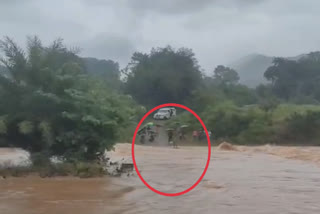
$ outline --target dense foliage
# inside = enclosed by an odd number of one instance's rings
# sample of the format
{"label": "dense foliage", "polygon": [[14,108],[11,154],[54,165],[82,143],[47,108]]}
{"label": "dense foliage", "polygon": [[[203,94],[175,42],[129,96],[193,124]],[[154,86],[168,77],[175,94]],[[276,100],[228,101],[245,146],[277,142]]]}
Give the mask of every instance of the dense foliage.
{"label": "dense foliage", "polygon": [[98,78],[102,79],[109,88],[112,89],[121,90],[123,85],[121,81],[120,80],[120,68],[118,63],[111,60],[101,60],[94,58],[82,58],[83,61],[86,69],[87,73]]}
{"label": "dense foliage", "polygon": [[87,74],[83,61],[77,56],[77,52],[67,49],[60,39],[45,48],[37,37],[28,38],[27,53],[9,38],[0,41],[0,47],[3,53],[2,63],[6,66],[9,72],[9,77],[0,76],[0,123],[0,142],[2,146],[16,146],[24,148],[32,152],[44,152],[49,155],[60,155],[68,159],[77,159],[92,160],[96,158],[98,153],[111,148],[120,136],[121,130],[129,126],[143,113],[144,109],[135,104],[134,100],[129,96],[119,94],[108,87],[103,80],[92,77]]}
{"label": "dense foliage", "polygon": [[193,53],[190,49],[182,48],[176,51],[170,47],[154,49],[153,48],[150,54],[134,53],[131,61],[127,69],[126,91],[132,95],[139,102],[147,106],[152,106],[172,102],[185,103],[192,93],[201,83],[201,72],[197,61]]}
{"label": "dense foliage", "polygon": [[[159,104],[171,102],[184,104],[196,111],[204,121],[208,129],[212,131],[215,140],[225,139],[234,143],[245,144],[284,143],[319,144],[320,108],[317,104],[320,100],[320,53],[312,53],[297,61],[275,58],[273,65],[266,70],[265,76],[271,83],[260,85],[253,89],[239,83],[239,76],[236,70],[222,65],[217,66],[209,76],[202,72],[193,52],[186,48],[174,49],[170,47],[152,49],[150,53],[134,53],[128,66],[122,70],[122,81],[118,63],[108,60],[101,60],[79,57],[77,49],[69,50],[59,38],[48,46],[43,46],[39,38],[29,37],[26,50],[22,49],[11,39],[7,37],[0,41],[1,58],[0,75],[0,146],[14,146],[21,147],[35,153],[41,153],[47,156],[56,155],[62,156],[70,160],[93,160],[106,149],[111,149],[116,141],[126,141],[131,136],[138,121],[145,112],[145,108],[137,104],[141,104],[149,108]],[[201,128],[192,115],[183,113],[171,125],[177,122],[189,124],[190,131]]]}
{"label": "dense foliage", "polygon": [[280,58],[275,58],[272,66],[268,68],[264,75],[266,78],[272,82],[272,89],[275,95],[287,101],[292,101],[300,103],[311,103],[315,104],[320,102],[320,52],[314,52],[309,54],[297,61]]}
{"label": "dense foliage", "polygon": [[[251,89],[246,86],[239,84],[239,77],[236,71],[230,68],[221,65],[216,67],[212,76],[207,76],[202,78],[202,84],[194,90],[187,103],[189,107],[195,110],[203,119],[208,129],[214,133],[214,140],[220,140],[224,139],[239,144],[263,144],[267,143],[288,144],[307,144],[318,145],[320,137],[315,130],[319,130],[320,126],[319,122],[320,118],[320,106],[306,104],[318,104],[317,92],[320,88],[318,77],[320,74],[319,57],[318,53],[312,53],[297,61],[293,61],[276,58],[274,61],[274,65],[267,69],[265,75],[272,83],[257,86],[256,89]],[[187,124],[194,130],[199,130],[199,123],[192,120],[193,115],[187,114],[182,114],[176,119],[178,122]]]}

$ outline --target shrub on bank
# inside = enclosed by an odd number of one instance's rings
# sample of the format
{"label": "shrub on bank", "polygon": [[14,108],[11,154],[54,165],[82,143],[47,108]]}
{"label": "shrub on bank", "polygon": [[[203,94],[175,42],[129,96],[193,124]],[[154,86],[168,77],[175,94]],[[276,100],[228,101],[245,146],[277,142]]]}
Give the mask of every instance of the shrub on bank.
{"label": "shrub on bank", "polygon": [[282,141],[309,145],[320,145],[320,111],[308,111],[304,113],[294,113],[283,122],[284,126],[284,127],[278,136]]}
{"label": "shrub on bank", "polygon": [[309,111],[320,111],[320,105],[305,105],[287,104],[281,104],[272,112],[272,116],[273,120],[275,123],[283,121],[290,117],[294,114],[304,114]]}
{"label": "shrub on bank", "polygon": [[[259,106],[239,107],[231,102],[226,102],[215,106],[207,107],[205,111],[201,112],[200,115],[204,122],[208,130],[211,130],[213,134],[213,139],[216,141],[226,140],[235,144],[258,145],[270,143],[281,144],[293,143],[319,145],[320,139],[320,134],[318,134],[320,127],[320,111],[318,106],[309,105],[301,106],[285,104],[280,105],[272,111],[264,111]],[[190,133],[194,130],[199,130],[201,126],[194,116],[189,113],[182,113],[174,119],[167,122],[168,125],[173,127],[177,123],[189,125],[189,133],[187,136],[191,137]]]}
{"label": "shrub on bank", "polygon": [[233,139],[233,142],[238,144],[247,145],[258,145],[267,144],[273,142],[274,142],[273,135],[274,137],[274,131],[272,126],[266,122],[261,120],[256,120],[252,122],[251,122],[248,128],[240,133],[240,134]]}

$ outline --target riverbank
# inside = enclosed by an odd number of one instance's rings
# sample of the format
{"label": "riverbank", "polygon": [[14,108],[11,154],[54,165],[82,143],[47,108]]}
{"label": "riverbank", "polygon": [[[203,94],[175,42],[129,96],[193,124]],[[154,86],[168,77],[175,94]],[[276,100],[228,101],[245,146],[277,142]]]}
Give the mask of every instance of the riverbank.
{"label": "riverbank", "polygon": [[26,166],[4,166],[0,167],[0,177],[5,178],[12,177],[16,177],[37,176],[43,178],[57,177],[62,176],[67,177],[65,176],[70,176],[82,178],[101,177],[107,174],[104,169],[102,165],[94,163],[77,162],[75,163],[70,163],[48,164],[40,166],[32,166],[34,165]]}
{"label": "riverbank", "polygon": [[130,156],[126,157],[114,151],[106,152],[104,157],[99,161],[85,162],[81,161],[65,162],[55,157],[49,159],[40,154],[41,155],[30,155],[27,151],[17,148],[0,148],[0,177],[4,178],[11,177],[15,177],[38,176],[44,178],[64,176],[71,176],[83,178],[100,177],[108,175],[115,176],[119,176],[123,173],[129,173],[131,165],[129,160]]}
{"label": "riverbank", "polygon": [[[39,167],[35,167],[31,165],[30,156],[26,151],[15,148],[0,148],[0,177],[4,178],[11,177],[15,177],[38,176],[43,178],[65,176],[71,176],[83,178],[100,177],[108,175],[120,175],[117,171],[117,167],[120,166],[115,163],[124,162],[130,164],[132,163],[131,156],[131,144],[125,143],[115,145],[115,151],[107,152],[106,155],[111,159],[114,164],[108,167],[104,164],[79,162],[75,163],[59,163],[46,165]],[[213,156],[215,151],[226,151],[243,152],[248,154],[261,153],[277,156],[282,158],[298,160],[315,164],[320,166],[320,147],[279,146],[263,145],[265,146],[245,146],[220,144],[219,146],[212,146]],[[189,142],[179,146],[182,149],[190,151],[195,150],[200,146],[195,143]],[[168,149],[168,147],[153,145],[146,146],[136,145],[134,147],[143,151],[155,147],[160,151],[164,149]],[[199,145],[204,149],[206,149],[205,145]]]}

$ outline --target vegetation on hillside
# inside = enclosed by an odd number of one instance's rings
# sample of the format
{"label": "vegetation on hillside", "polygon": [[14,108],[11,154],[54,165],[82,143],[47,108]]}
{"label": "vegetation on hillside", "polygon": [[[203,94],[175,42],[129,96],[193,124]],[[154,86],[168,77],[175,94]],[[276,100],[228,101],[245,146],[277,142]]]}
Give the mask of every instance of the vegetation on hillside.
{"label": "vegetation on hillside", "polygon": [[[0,41],[1,58],[0,89],[0,146],[11,146],[24,148],[34,154],[39,154],[47,158],[54,155],[63,157],[69,161],[95,161],[105,149],[111,149],[116,142],[128,140],[133,133],[135,126],[146,110],[159,104],[171,102],[184,104],[196,111],[203,119],[208,129],[212,131],[215,140],[226,139],[234,143],[244,144],[285,143],[314,144],[319,145],[320,109],[318,105],[320,101],[320,53],[311,53],[296,61],[285,59],[275,58],[272,66],[267,69],[264,75],[269,82],[268,84],[260,85],[253,89],[239,83],[239,76],[236,70],[222,65],[217,66],[209,76],[202,71],[192,50],[186,48],[174,49],[170,47],[152,49],[150,53],[134,53],[130,62],[126,68],[120,71],[118,63],[108,60],[100,60],[89,58],[79,58],[77,49],[68,49],[59,38],[48,46],[44,46],[38,37],[28,37],[26,49],[21,48],[11,38],[7,37]],[[187,124],[193,129],[199,129],[191,115],[181,114],[176,120]]]}

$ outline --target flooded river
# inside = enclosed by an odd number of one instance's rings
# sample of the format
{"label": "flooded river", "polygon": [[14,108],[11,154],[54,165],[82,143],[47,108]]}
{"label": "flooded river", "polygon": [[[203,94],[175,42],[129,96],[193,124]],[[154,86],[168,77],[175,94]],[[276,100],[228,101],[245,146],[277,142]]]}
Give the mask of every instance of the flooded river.
{"label": "flooded river", "polygon": [[[60,213],[93,214],[170,213],[182,214],[191,213],[209,214],[214,213],[242,214],[261,213],[281,213],[286,214],[301,213],[316,214],[320,213],[320,166],[320,149],[297,149],[293,150],[285,147],[251,148],[239,147],[239,151],[223,151],[213,148],[210,166],[202,182],[193,190],[185,195],[176,197],[167,197],[156,194],[143,185],[137,175],[128,177],[126,175],[120,178],[97,178],[93,179],[59,178],[43,179],[36,177],[0,179],[0,214],[6,214],[56,214]],[[191,186],[199,177],[204,167],[207,156],[207,147],[183,147],[176,149],[166,147],[136,146],[136,158],[139,170],[144,178],[150,185],[159,190],[172,193],[183,190]],[[121,156],[131,156],[130,144],[119,144],[116,151]],[[311,160],[306,159],[304,155],[310,151]],[[301,158],[296,154],[301,150]],[[297,153],[290,156],[293,151]]]}

